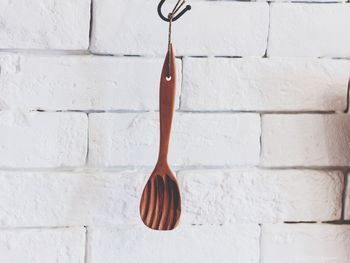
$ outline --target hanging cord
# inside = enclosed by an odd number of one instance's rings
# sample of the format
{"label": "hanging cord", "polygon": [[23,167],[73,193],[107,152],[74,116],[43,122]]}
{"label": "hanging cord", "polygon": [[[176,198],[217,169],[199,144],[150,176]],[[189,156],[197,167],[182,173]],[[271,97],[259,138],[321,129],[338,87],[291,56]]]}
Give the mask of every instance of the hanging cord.
{"label": "hanging cord", "polygon": [[170,81],[171,79],[170,70],[171,72],[171,63],[170,52],[172,44],[172,25],[173,19],[176,15],[177,13],[185,3],[185,0],[178,0],[178,1],[171,13],[170,12],[168,16],[169,22],[168,41],[168,59],[167,76],[167,80]]}

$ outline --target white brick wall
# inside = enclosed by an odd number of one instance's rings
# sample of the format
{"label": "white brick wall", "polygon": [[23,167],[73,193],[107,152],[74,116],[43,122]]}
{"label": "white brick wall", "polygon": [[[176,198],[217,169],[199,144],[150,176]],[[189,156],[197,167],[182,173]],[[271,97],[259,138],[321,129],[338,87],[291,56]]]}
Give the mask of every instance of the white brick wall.
{"label": "white brick wall", "polygon": [[230,110],[241,111],[344,111],[348,105],[346,97],[350,75],[350,64],[348,60],[277,58],[270,59],[254,58],[233,59],[225,58],[184,58],[184,71],[182,93],[182,110],[191,111],[226,111]]}
{"label": "white brick wall", "polygon": [[296,262],[304,263],[315,262],[334,262],[345,263],[349,262],[350,255],[349,246],[348,248],[350,237],[350,226],[333,225],[297,224],[285,224],[283,225],[264,225],[262,228],[261,253],[262,263]]}
{"label": "white brick wall", "polygon": [[90,0],[72,0],[68,1],[52,0],[38,0],[34,1],[18,0],[14,1],[10,0],[2,0],[0,4],[0,49],[45,49],[82,50],[88,48],[89,43]]}
{"label": "white brick wall", "polygon": [[75,228],[25,229],[10,229],[0,230],[0,248],[1,262],[26,263],[43,263],[41,262],[52,263],[62,262],[69,263],[84,263],[85,237],[85,230],[82,228]]}
{"label": "white brick wall", "polygon": [[[260,119],[258,114],[186,114],[182,113],[175,116],[172,144],[169,157],[172,164],[176,166],[211,165],[220,165],[224,166],[235,165],[253,165],[258,164],[260,147],[259,141],[260,129]],[[159,135],[159,118],[157,113],[99,114],[90,114],[90,124],[89,129],[90,141],[89,164],[93,166],[122,166],[133,165],[150,166],[154,165],[157,159]],[[200,146],[201,151],[197,151]]]}
{"label": "white brick wall", "polygon": [[[158,108],[158,95],[159,73],[153,68],[162,68],[163,59],[131,58],[96,56],[47,56],[8,54],[0,54],[0,66],[3,71],[0,75],[1,93],[0,107],[4,109],[18,109],[69,110],[150,110]],[[177,62],[178,76],[178,83],[181,83],[181,60]]]}
{"label": "white brick wall", "polygon": [[[294,221],[327,221],[340,219],[342,202],[343,181],[341,172],[278,170],[272,171],[249,169],[235,169],[233,170],[187,170],[179,172],[180,187],[183,194],[183,219],[181,224],[186,225],[196,224],[255,223]],[[125,224],[139,224],[138,205],[143,187],[151,171],[142,169],[133,171],[85,172],[34,172],[4,171],[0,173],[0,227],[71,226],[115,226]]]}
{"label": "white brick wall", "polygon": [[323,115],[313,114],[283,115],[273,114],[275,115],[265,115],[262,119],[262,165],[270,167],[279,167],[288,166],[292,167],[301,166],[312,166],[316,167],[323,166],[350,166],[350,115],[346,114],[327,114]]}
{"label": "white brick wall", "polygon": [[350,4],[304,4],[285,3],[285,4],[271,4],[269,45],[268,50],[268,56],[272,57],[277,56],[326,57],[350,57],[350,28],[343,25],[350,24]]}
{"label": "white brick wall", "polygon": [[[266,49],[269,14],[269,9],[267,3],[245,2],[227,2],[193,1],[191,15],[187,15],[182,19],[174,23],[174,35],[175,51],[177,55],[192,55],[205,56],[209,55],[250,56],[263,56]],[[96,53],[143,55],[164,55],[167,43],[167,24],[160,20],[156,12],[158,1],[138,0],[95,0],[94,5],[94,14],[91,50]],[[117,16],[115,10],[120,10]],[[173,0],[171,7],[175,6]],[[171,6],[167,5],[169,11]]]}
{"label": "white brick wall", "polygon": [[169,233],[161,232],[156,232],[140,227],[110,228],[95,228],[89,229],[88,236],[88,248],[90,251],[89,263],[103,262],[108,263],[115,262],[114,258],[118,258],[121,262],[128,262],[132,263],[143,262],[186,262],[190,259],[193,262],[224,262],[222,263],[236,262],[259,263],[259,240],[260,230],[258,225],[234,225],[223,228],[219,226],[202,226],[184,227]]}
{"label": "white brick wall", "polygon": [[247,222],[251,223],[295,221],[328,221],[340,219],[341,211],[343,184],[342,174],[338,172],[332,172],[301,170],[226,170],[222,171],[212,170],[208,171],[200,170],[196,171],[184,171],[179,173],[183,194],[184,202],[183,206],[184,211],[183,222],[194,224],[213,224],[242,223]]}
{"label": "white brick wall", "polygon": [[87,149],[87,116],[83,113],[42,113],[35,112],[27,113],[12,111],[0,111],[0,167],[5,168],[38,167],[37,168],[47,167],[82,166],[85,164]]}
{"label": "white brick wall", "polygon": [[30,172],[4,171],[0,173],[0,207],[2,208],[0,212],[0,227],[6,227],[65,226],[73,226],[96,225],[100,226],[139,223],[138,210],[134,208],[138,206],[141,192],[148,175],[145,171],[129,172],[128,171],[103,173],[99,172]]}
{"label": "white brick wall", "polygon": [[[182,217],[179,227],[171,233],[152,232],[144,227],[139,217],[139,198],[157,158],[159,139],[158,94],[160,74],[167,45],[167,25],[156,14],[157,0],[56,0],[18,1],[4,0],[0,2],[0,262],[29,263],[190,262],[217,263],[349,263],[350,229],[350,121],[348,105],[350,69],[350,3],[344,0],[262,1],[187,0],[193,9],[173,26],[173,37],[177,60],[177,82],[176,111],[170,148],[170,163],[178,177],[182,196]],[[176,1],[167,0],[163,9],[166,13]]]}

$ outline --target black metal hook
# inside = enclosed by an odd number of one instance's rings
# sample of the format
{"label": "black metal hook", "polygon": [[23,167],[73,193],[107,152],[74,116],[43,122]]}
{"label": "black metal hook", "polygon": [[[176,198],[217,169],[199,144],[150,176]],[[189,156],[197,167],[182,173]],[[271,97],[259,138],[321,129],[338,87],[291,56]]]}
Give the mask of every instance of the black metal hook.
{"label": "black metal hook", "polygon": [[[167,16],[166,18],[162,13],[162,9],[161,11],[163,5],[165,1],[166,0],[161,0],[158,6],[158,9],[157,10],[159,15],[161,19],[167,22],[170,22],[170,20]],[[187,5],[179,14],[174,17],[173,18],[172,20],[173,22],[177,20],[188,11],[191,10],[191,6],[189,5]]]}

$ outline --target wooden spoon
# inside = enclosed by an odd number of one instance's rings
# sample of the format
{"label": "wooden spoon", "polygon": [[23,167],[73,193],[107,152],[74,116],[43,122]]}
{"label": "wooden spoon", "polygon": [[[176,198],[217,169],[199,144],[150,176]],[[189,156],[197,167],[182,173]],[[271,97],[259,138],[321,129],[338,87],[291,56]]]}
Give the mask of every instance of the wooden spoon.
{"label": "wooden spoon", "polygon": [[[167,157],[174,109],[176,88],[176,64],[172,44],[170,46],[163,66],[160,83],[160,144],[158,160],[156,166],[149,179],[143,191],[140,204],[140,215],[145,225],[150,228],[156,230],[173,230],[178,224],[181,212],[181,198],[177,181],[174,174],[169,167]],[[167,73],[170,73],[170,78],[167,77]]]}

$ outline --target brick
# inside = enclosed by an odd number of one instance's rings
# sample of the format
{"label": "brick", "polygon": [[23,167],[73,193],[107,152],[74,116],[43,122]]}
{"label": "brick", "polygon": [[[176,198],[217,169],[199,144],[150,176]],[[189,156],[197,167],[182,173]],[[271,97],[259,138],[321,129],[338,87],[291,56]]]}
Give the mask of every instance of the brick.
{"label": "brick", "polygon": [[70,263],[84,263],[85,236],[85,232],[84,228],[58,228],[42,229],[2,229],[0,232],[0,248],[1,260],[2,262],[23,263],[55,263],[59,262]]}
{"label": "brick", "polygon": [[279,167],[283,166],[292,167],[304,167],[348,166],[350,163],[350,139],[349,135],[350,125],[350,116],[346,114],[327,114],[323,115],[315,114],[281,115],[265,115],[262,119],[262,166]]}
{"label": "brick", "polygon": [[269,59],[253,58],[234,59],[220,58],[185,58],[182,94],[181,109],[187,111],[226,111],[231,110],[244,111],[344,111],[347,106],[347,92],[350,75],[350,63],[346,60],[278,58]]}
{"label": "brick", "polygon": [[[340,172],[302,171],[283,170],[269,171],[250,169],[252,170],[210,170],[206,171],[198,170],[180,172],[178,176],[183,199],[183,208],[181,224],[185,226],[193,224],[220,224],[265,223],[289,221],[326,221],[339,219],[341,213],[343,180]],[[152,170],[134,170],[132,171],[111,171],[107,172],[87,171],[58,172],[4,171],[0,172],[0,227],[76,226],[88,225],[93,226],[112,226],[130,224],[142,225],[138,209],[142,190]]]}
{"label": "brick", "polygon": [[350,31],[349,27],[343,26],[350,23],[350,4],[346,3],[342,4],[307,4],[285,3],[281,4],[277,3],[271,5],[271,15],[270,30],[268,48],[268,56],[272,57],[276,56],[323,57],[350,57]]}
{"label": "brick", "polygon": [[85,164],[87,148],[87,131],[88,127],[86,114],[80,113],[40,113],[36,112],[28,113],[24,113],[13,111],[2,111],[0,114],[0,167],[14,168],[35,167],[42,167],[81,166]]}
{"label": "brick", "polygon": [[0,4],[0,49],[51,49],[80,50],[87,49],[89,44],[90,0],[73,0],[69,1],[51,0],[40,0],[34,1],[18,0],[14,1],[10,0],[2,0]]}
{"label": "brick", "polygon": [[186,224],[215,224],[240,223],[272,223],[288,221],[328,221],[340,219],[342,203],[343,180],[341,172],[331,172],[307,170],[251,170],[192,170],[180,172],[178,176],[181,183],[183,195],[183,214],[182,221]]}
{"label": "brick", "polygon": [[[175,114],[172,141],[170,146],[169,161],[171,165],[179,166],[198,165],[208,165],[212,166],[223,165],[251,165],[259,163],[260,141],[260,119],[258,114],[186,114]],[[89,131],[90,136],[89,165],[94,166],[151,166],[155,165],[158,151],[159,132],[158,130],[158,113],[131,113],[123,114],[104,113],[100,114],[90,114]]]}
{"label": "brick", "polygon": [[[147,58],[106,57],[102,56],[68,56],[13,54],[7,53],[0,56],[0,91],[1,95],[0,107],[6,109],[10,108],[56,110],[153,110],[158,108],[158,97],[159,83],[163,59]],[[178,76],[178,91],[181,91],[181,60],[177,60]]]}
{"label": "brick", "polygon": [[348,246],[350,238],[350,226],[344,225],[310,224],[287,224],[283,225],[265,225],[262,227],[261,254],[261,263],[277,263],[284,262],[293,263],[330,262],[345,263],[349,262],[350,254]]}
{"label": "brick", "polygon": [[88,263],[96,263],[100,262],[109,263],[115,262],[116,257],[121,262],[127,262],[131,263],[142,262],[167,262],[171,263],[180,262],[201,262],[205,263],[214,262],[220,262],[224,263],[235,262],[242,262],[259,263],[259,236],[260,230],[258,225],[234,225],[232,226],[206,226],[180,227],[173,231],[169,232],[162,232],[149,230],[144,227],[112,228],[89,228],[88,233],[88,248],[90,252],[88,258]]}
{"label": "brick", "polygon": [[[269,18],[269,8],[267,3],[221,2],[200,1],[191,3],[192,11],[174,23],[173,36],[175,51],[176,55],[221,55],[244,56],[263,56],[266,50]],[[158,2],[134,0],[127,1],[121,0],[100,0],[94,2],[94,13],[91,50],[96,53],[141,55],[165,55],[167,44],[168,25],[160,19],[156,12]],[[174,2],[164,5],[163,13],[174,8]],[[202,19],[210,14],[213,19]],[[126,16],[129,22],[125,22]]]}
{"label": "brick", "polygon": [[126,224],[142,224],[139,215],[138,207],[142,191],[150,172],[141,171],[127,172],[129,171],[93,172],[58,172],[2,171],[0,174],[0,205],[2,208],[0,211],[0,227],[76,226],[90,225],[99,226]]}

